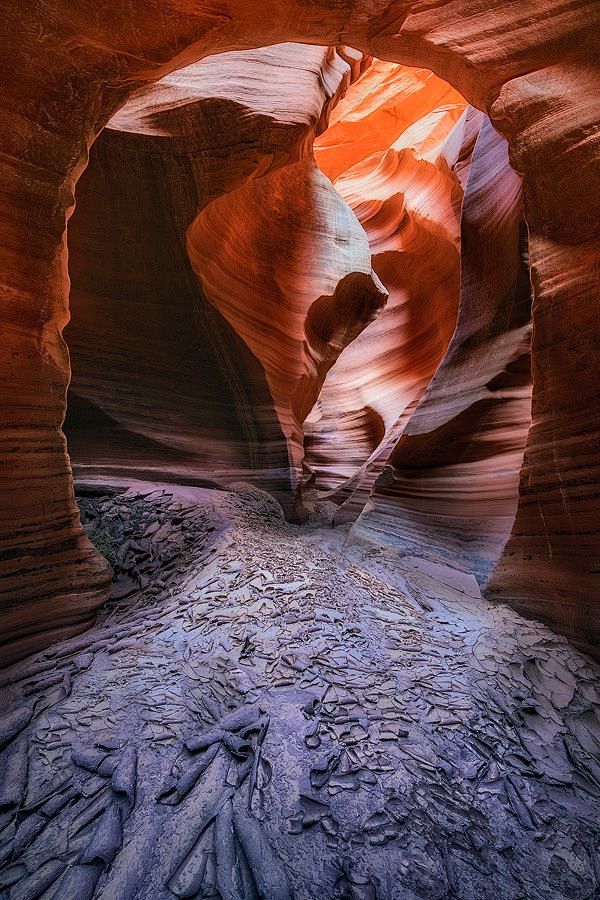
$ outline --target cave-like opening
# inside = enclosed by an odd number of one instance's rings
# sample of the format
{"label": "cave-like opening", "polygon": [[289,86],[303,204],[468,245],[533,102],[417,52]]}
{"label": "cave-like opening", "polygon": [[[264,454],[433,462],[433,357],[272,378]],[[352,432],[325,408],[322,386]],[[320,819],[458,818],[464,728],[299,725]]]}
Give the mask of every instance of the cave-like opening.
{"label": "cave-like opening", "polygon": [[[352,522],[369,505],[355,532],[373,542],[420,544],[432,558],[449,559],[484,579],[500,554],[514,518],[521,458],[529,422],[528,367],[529,286],[521,255],[522,210],[519,179],[509,166],[506,142],[457,91],[430,71],[372,59],[346,48],[328,49],[286,44],[264,50],[221,54],[176,72],[140,92],[117,113],[93,147],[70,226],[71,321],[66,331],[73,371],[65,428],[78,489],[152,482],[221,487],[244,479],[273,492],[291,518],[306,516],[306,504],[323,498],[339,505],[335,523]],[[292,59],[293,79],[275,78]]]}
{"label": "cave-like opening", "polygon": [[[542,28],[517,4],[502,5],[496,30],[486,4],[420,4],[411,12],[389,3],[273,2],[266,13],[245,2],[113,5],[100,16],[92,3],[72,11],[56,0],[57,15],[30,3],[24,68],[15,53],[17,114],[7,162],[0,155],[0,203],[14,201],[6,249],[17,276],[9,296],[12,400],[8,443],[13,525],[0,573],[10,595],[1,605],[12,667],[0,674],[9,712],[0,729],[0,894],[10,900],[209,898],[213,900],[472,900],[569,900],[596,892],[598,673],[591,660],[542,624],[487,601],[480,588],[496,561],[512,605],[536,608],[583,640],[589,566],[569,579],[593,542],[584,516],[586,496],[576,479],[566,480],[573,426],[589,393],[589,371],[580,365],[577,391],[556,392],[556,382],[574,354],[564,300],[579,301],[563,263],[581,260],[588,203],[569,170],[551,197],[564,145],[580,160],[590,148],[567,130],[588,114],[575,97],[582,69],[569,49],[566,75],[559,60],[580,10],[548,15]],[[67,376],[67,241],[71,257],[73,383],[67,428],[82,524],[114,567],[114,582],[80,527],[61,427]],[[517,482],[530,415],[530,293],[519,169],[523,174],[535,289],[534,408],[517,505]],[[259,44],[288,39],[336,44],[342,35],[387,63],[342,46]],[[558,367],[546,360],[548,341],[560,348]],[[78,208],[64,232],[78,177]],[[582,209],[561,215],[563,196]],[[550,460],[555,483],[539,473]]]}

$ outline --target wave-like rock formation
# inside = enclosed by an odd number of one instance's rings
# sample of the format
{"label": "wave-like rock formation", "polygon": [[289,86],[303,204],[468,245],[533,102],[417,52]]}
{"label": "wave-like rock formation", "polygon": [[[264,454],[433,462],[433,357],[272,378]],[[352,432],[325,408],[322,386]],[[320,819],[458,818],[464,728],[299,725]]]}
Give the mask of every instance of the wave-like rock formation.
{"label": "wave-like rock formation", "polygon": [[533,299],[532,366],[532,416],[520,478],[518,506],[511,534],[487,592],[529,614],[539,615],[582,643],[598,640],[597,590],[600,550],[598,503],[600,401],[597,388],[600,312],[594,298],[600,278],[598,80],[597,61],[600,10],[594,0],[565,0],[507,4],[501,0],[446,0],[430,5],[362,0],[333,4],[324,0],[273,0],[266,11],[244,0],[199,3],[188,0],[140,0],[135,4],[109,5],[99,16],[97,7],[54,0],[48,4],[18,4],[4,22],[0,68],[0,165],[2,392],[0,562],[3,636],[20,653],[51,638],[57,628],[80,628],[107,592],[108,569],[84,536],[74,500],[70,466],[62,430],[70,368],[63,332],[68,319],[67,223],[90,147],[108,121],[140,87],[211,54],[293,41],[325,46],[343,43],[382,60],[431,69],[487,115],[508,143],[512,168],[522,176]]}
{"label": "wave-like rock formation", "polygon": [[261,178],[207,206],[189,230],[190,258],[208,300],[221,312],[262,364],[281,428],[289,447],[291,462],[299,482],[304,454],[302,424],[316,399],[324,377],[341,350],[375,317],[388,297],[383,287],[372,277],[369,246],[356,218],[315,165],[311,157]]}
{"label": "wave-like rock formation", "polygon": [[[117,477],[223,485],[240,478],[252,479],[276,492],[289,507],[301,464],[299,422],[292,405],[312,406],[320,378],[341,347],[385,300],[385,293],[372,281],[368,244],[354,217],[308,157],[314,134],[326,126],[329,109],[357,73],[335,50],[286,44],[264,50],[215,56],[184,69],[136,95],[111,121],[91,151],[90,163],[79,184],[77,208],[70,225],[71,322],[67,331],[73,371],[66,428],[76,479],[90,483]],[[326,320],[318,326],[326,335],[307,359],[305,321],[315,302],[322,305]],[[334,336],[333,316],[346,337]],[[315,385],[301,389],[316,374]]]}
{"label": "wave-like rock formation", "polygon": [[[351,506],[363,506],[380,462],[388,456],[406,411],[427,385],[450,341],[456,322],[460,273],[460,205],[463,190],[454,169],[465,133],[465,102],[455,90],[428,71],[379,62],[374,63],[335,109],[333,125],[315,143],[315,158],[327,175],[336,176],[335,186],[357,215],[369,238],[374,269],[390,293],[388,304],[376,320],[344,351],[327,379],[306,430],[307,464],[315,471],[317,487],[335,490],[341,499],[351,488],[360,489]],[[350,162],[349,169],[339,171],[344,161]]]}
{"label": "wave-like rock formation", "polygon": [[510,533],[518,498],[518,479],[530,418],[530,283],[523,253],[521,180],[510,167],[506,142],[485,118],[473,151],[462,210],[460,309],[456,329],[447,352],[393,450],[371,497],[371,507],[357,523],[356,534],[384,535],[385,542],[397,540],[402,547],[468,568],[484,581]]}
{"label": "wave-like rock formation", "polygon": [[[356,219],[313,162],[310,152],[315,134],[326,127],[329,111],[367,61],[352,51],[286,44],[261,50],[219,55],[192,65],[139,92],[113,117],[92,149],[88,166],[78,185],[78,206],[68,228],[72,318],[66,331],[73,372],[65,427],[77,482],[89,486],[140,479],[221,486],[244,477],[273,490],[291,515],[296,514],[298,478],[302,461],[300,422],[313,404],[324,375],[343,346],[370,320],[387,298],[386,292],[372,275],[369,245]],[[14,640],[10,653],[20,654],[47,640],[50,624],[43,616],[32,618],[25,603],[18,604],[6,625]],[[79,597],[68,612],[48,583],[45,603],[55,623],[77,630],[89,623],[91,610]],[[227,305],[229,300],[243,299],[238,319]],[[90,601],[96,606],[104,596],[98,591]],[[211,275],[216,271],[218,288],[211,288]],[[265,294],[270,275],[270,308]]]}

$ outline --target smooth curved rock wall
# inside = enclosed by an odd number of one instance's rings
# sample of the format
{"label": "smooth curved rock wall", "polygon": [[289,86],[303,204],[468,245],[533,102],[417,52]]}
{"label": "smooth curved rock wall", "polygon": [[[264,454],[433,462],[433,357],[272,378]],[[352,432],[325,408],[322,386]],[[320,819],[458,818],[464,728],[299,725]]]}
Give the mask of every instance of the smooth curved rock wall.
{"label": "smooth curved rock wall", "polygon": [[451,0],[429,7],[371,0],[331,5],[323,0],[278,0],[264,9],[244,0],[199,5],[188,0],[141,0],[136,5],[77,8],[63,0],[14,9],[4,23],[0,69],[2,127],[0,169],[1,272],[2,404],[0,539],[1,609],[6,659],[49,641],[57,629],[84,627],[91,609],[106,597],[109,572],[84,536],[74,502],[70,468],[61,428],[70,369],[62,333],[68,319],[66,223],[73,207],[76,183],[86,164],[88,149],[106,123],[140,85],[157,79],[208,54],[290,41],[329,45],[343,43],[382,59],[429,68],[453,85],[471,103],[488,112],[495,127],[509,141],[511,164],[524,179],[524,213],[528,228],[533,290],[532,417],[521,476],[519,501],[512,534],[492,582],[491,594],[589,644],[597,640],[597,574],[599,570],[598,461],[600,411],[597,387],[600,313],[594,299],[600,279],[599,206],[598,52],[600,9],[590,0],[537,1],[507,4],[498,0]]}
{"label": "smooth curved rock wall", "polygon": [[337,175],[334,184],[357,215],[369,239],[374,269],[391,295],[383,311],[342,354],[326,380],[305,432],[306,461],[315,474],[315,484],[338,502],[345,500],[345,515],[362,507],[381,467],[398,438],[412,405],[417,401],[444,354],[455,328],[460,286],[460,214],[463,190],[453,167],[458,160],[465,132],[465,102],[457,92],[430,72],[376,61],[336,107],[333,124],[315,143],[315,158],[326,174]]}
{"label": "smooth curved rock wall", "polygon": [[[354,292],[381,304],[386,297],[371,279],[368,245],[356,222],[308,157],[314,134],[326,125],[329,110],[360,70],[360,58],[349,63],[332,49],[285,44],[259,51],[218,55],[186,68],[138,93],[113,118],[91,150],[91,161],[78,186],[78,205],[70,225],[71,322],[67,330],[73,370],[66,428],[77,481],[88,484],[135,478],[221,486],[240,479],[250,479],[274,491],[288,508],[293,510],[297,465],[292,442],[302,444],[292,426],[291,398],[303,365],[304,320],[311,303],[357,269]],[[295,273],[287,272],[289,249],[303,226],[307,238],[296,256],[296,293],[303,292],[296,305],[285,293],[284,278],[291,284]],[[269,272],[259,272],[261,252],[270,271],[272,306],[281,311],[277,323],[272,309],[253,338],[253,327],[263,309]],[[233,301],[239,296],[247,328],[229,315],[226,299],[218,304],[230,276]],[[322,257],[320,282],[302,284],[309,254]],[[218,289],[203,290],[202,253],[217,273]],[[355,234],[344,255],[336,250],[337,232],[326,238],[330,220],[336,230]],[[263,349],[286,366],[297,343],[295,364],[275,374]],[[259,222],[268,204],[279,211],[277,220]],[[210,232],[202,235],[201,218]]]}
{"label": "smooth curved rock wall", "polygon": [[462,209],[461,242],[461,293],[457,326],[447,352],[388,459],[386,467],[377,480],[369,509],[356,526],[356,534],[384,536],[385,541],[397,541],[405,549],[469,569],[483,582],[498,559],[513,524],[518,497],[518,481],[531,414],[530,347],[531,288],[524,256],[526,245],[522,216],[521,180],[510,167],[506,142],[485,118],[473,151]]}

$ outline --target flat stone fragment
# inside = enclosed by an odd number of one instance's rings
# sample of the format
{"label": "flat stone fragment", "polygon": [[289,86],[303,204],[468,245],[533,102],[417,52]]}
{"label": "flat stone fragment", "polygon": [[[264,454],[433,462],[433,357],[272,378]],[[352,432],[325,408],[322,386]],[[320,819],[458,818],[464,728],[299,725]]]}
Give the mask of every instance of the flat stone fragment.
{"label": "flat stone fragment", "polygon": [[[216,492],[193,504],[178,498],[176,488],[149,498],[132,491],[118,499],[120,544],[135,548],[160,533],[150,525],[169,520],[168,535],[181,550],[174,583],[159,585],[160,561],[148,582],[157,590],[111,599],[89,631],[29,660],[26,676],[6,682],[3,693],[10,710],[0,760],[1,900],[87,898],[111,900],[166,900],[170,897],[392,900],[453,896],[466,900],[553,900],[592,899],[599,886],[600,789],[597,666],[543,626],[491,606],[480,597],[435,590],[446,582],[443,570],[393,557],[374,566],[369,549],[343,546],[346,532],[330,528],[321,547],[321,520],[295,526],[264,512],[261,493],[248,487],[242,494]],[[395,578],[436,599],[434,612],[396,604]],[[114,509],[114,496],[82,499],[82,513],[103,522]],[[72,683],[68,695],[55,675],[67,668]]]}

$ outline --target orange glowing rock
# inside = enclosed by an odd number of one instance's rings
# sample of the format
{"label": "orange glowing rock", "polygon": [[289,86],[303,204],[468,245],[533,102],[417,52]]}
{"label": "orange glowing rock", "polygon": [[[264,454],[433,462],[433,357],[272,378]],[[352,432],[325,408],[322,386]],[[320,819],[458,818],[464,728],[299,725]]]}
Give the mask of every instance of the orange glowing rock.
{"label": "orange glowing rock", "polygon": [[[7,660],[51,640],[58,632],[81,630],[107,594],[109,570],[84,536],[78,517],[62,426],[70,368],[63,332],[69,316],[67,225],[89,149],[105,125],[138,89],[209,55],[290,41],[326,46],[343,42],[381,60],[433,69],[469,102],[488,114],[493,125],[509,143],[511,165],[522,177],[533,293],[532,416],[520,478],[519,499],[511,536],[491,582],[491,594],[547,621],[587,646],[598,641],[597,589],[600,549],[597,482],[600,411],[598,388],[600,314],[595,300],[600,273],[597,218],[599,177],[597,40],[600,11],[593,0],[517,3],[500,0],[448,0],[433,4],[380,3],[370,0],[333,3],[322,0],[273,0],[267,10],[248,0],[199,3],[187,0],[139,0],[134,4],[108,4],[100,16],[95,5],[56,0],[51,4],[16,4],[3,28],[0,170],[2,304],[0,308],[0,333],[2,337],[0,557],[1,624]],[[278,91],[282,106],[302,90],[289,83]],[[362,64],[349,54],[355,73]]]}
{"label": "orange glowing rock", "polygon": [[353,68],[335,51],[287,44],[263,50],[216,56],[186,68],[136,95],[110,122],[92,151],[90,165],[79,185],[79,204],[71,224],[72,321],[67,331],[74,369],[66,427],[76,476],[85,483],[136,478],[220,485],[244,478],[273,490],[292,515],[302,461],[302,422],[328,369],[344,345],[377,313],[387,294],[372,276],[369,244],[355,217],[308,155],[314,134],[326,125],[329,109],[354,76]]}
{"label": "orange glowing rock", "polygon": [[[307,463],[316,474],[317,487],[337,489],[339,497],[360,487],[351,508],[358,509],[405,422],[405,412],[422,393],[443,356],[454,329],[459,296],[461,183],[452,167],[457,160],[466,128],[465,101],[450,87],[427,70],[417,70],[378,61],[350,89],[334,112],[334,124],[315,142],[315,159],[328,173],[339,172],[334,184],[365,228],[373,256],[373,267],[391,295],[383,312],[341,356],[326,382],[306,428]],[[337,152],[350,167],[342,171]]]}
{"label": "orange glowing rock", "polygon": [[506,143],[485,118],[472,154],[462,211],[461,274],[460,306],[456,329],[447,351],[394,448],[372,494],[371,509],[362,516],[355,531],[364,537],[384,531],[388,540],[397,541],[417,555],[445,561],[473,572],[483,582],[499,557],[513,524],[518,495],[518,480],[530,418],[531,387],[529,365],[530,284],[523,257],[521,180],[509,166]]}

